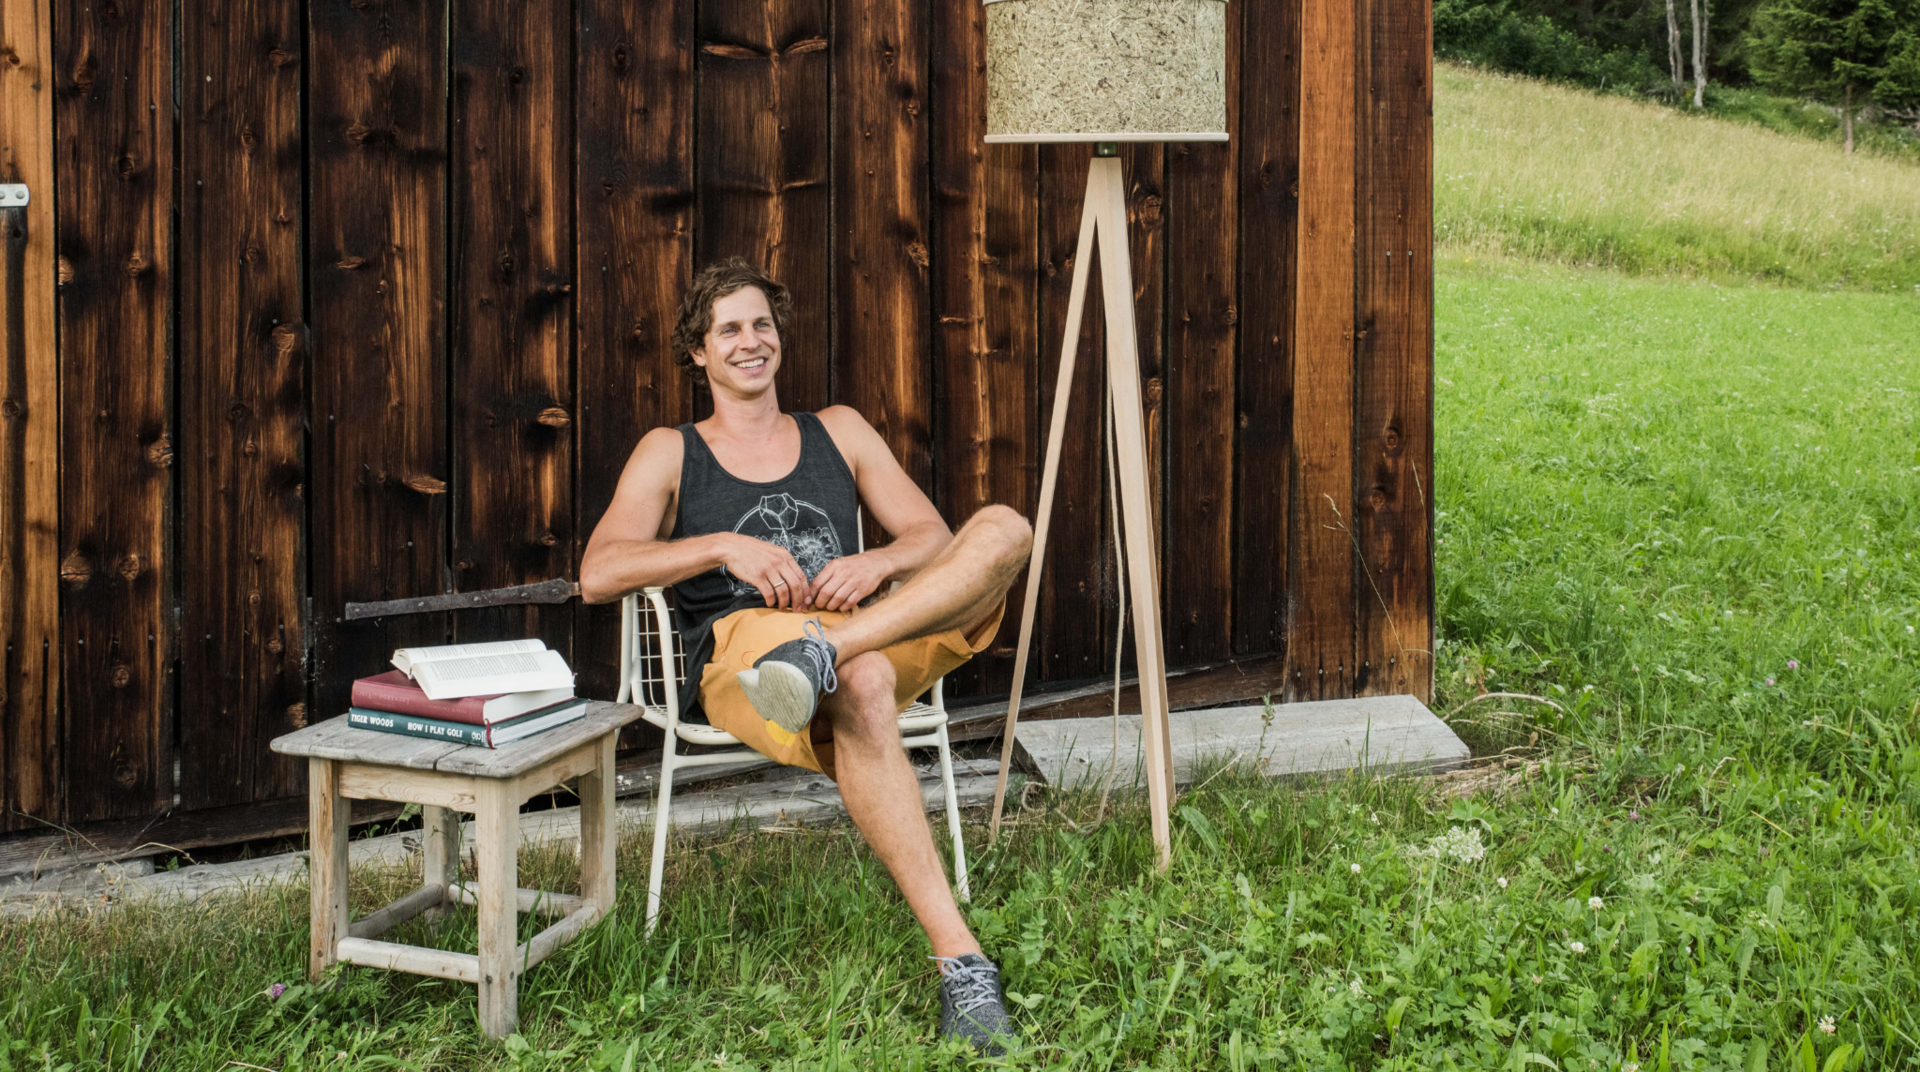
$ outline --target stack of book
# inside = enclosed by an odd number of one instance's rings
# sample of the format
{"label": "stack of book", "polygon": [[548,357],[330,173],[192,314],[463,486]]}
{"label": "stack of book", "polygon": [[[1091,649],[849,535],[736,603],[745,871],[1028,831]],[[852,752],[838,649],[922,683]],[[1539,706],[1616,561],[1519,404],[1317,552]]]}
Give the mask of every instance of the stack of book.
{"label": "stack of book", "polygon": [[397,669],[353,682],[348,723],[356,727],[492,749],[572,722],[586,714],[587,700],[574,696],[573,675],[562,657],[536,640],[400,649],[391,660]]}

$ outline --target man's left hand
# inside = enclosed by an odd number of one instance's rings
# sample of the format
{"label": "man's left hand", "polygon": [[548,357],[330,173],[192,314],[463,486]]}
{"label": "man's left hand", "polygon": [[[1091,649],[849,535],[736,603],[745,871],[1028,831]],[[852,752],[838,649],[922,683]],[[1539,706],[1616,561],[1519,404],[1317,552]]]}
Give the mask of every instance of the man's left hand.
{"label": "man's left hand", "polygon": [[818,610],[850,611],[892,577],[894,568],[881,551],[869,552],[838,558],[828,563],[815,577],[809,591],[809,603]]}

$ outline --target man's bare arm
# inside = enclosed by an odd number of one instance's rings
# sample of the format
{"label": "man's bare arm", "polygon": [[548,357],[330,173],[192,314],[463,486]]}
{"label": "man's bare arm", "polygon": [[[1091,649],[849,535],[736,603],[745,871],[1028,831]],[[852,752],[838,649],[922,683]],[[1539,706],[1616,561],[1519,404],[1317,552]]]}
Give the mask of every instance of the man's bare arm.
{"label": "man's bare arm", "polygon": [[732,533],[718,533],[669,541],[666,517],[678,488],[683,439],[674,429],[662,428],[645,435],[629,459],[608,510],[597,525],[581,561],[580,579],[582,598],[587,603],[609,602],[644,587],[668,585],[724,565],[731,573],[756,585],[769,606],[793,607],[804,602],[808,581],[789,551],[768,543]]}
{"label": "man's bare arm", "polygon": [[884,547],[829,563],[815,579],[809,595],[813,606],[832,610],[849,609],[889,580],[904,580],[932,560],[953,538],[951,531],[929,499],[905,472],[884,440],[856,410],[836,405],[818,414],[852,468],[862,505],[893,539]]}

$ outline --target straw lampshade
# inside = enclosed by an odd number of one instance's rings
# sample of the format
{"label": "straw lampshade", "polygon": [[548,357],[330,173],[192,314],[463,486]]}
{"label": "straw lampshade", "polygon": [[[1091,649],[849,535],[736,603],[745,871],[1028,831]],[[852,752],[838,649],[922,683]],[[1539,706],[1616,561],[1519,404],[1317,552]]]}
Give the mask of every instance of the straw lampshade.
{"label": "straw lampshade", "polygon": [[1225,0],[984,0],[987,29],[987,143],[1227,141],[1225,95]]}

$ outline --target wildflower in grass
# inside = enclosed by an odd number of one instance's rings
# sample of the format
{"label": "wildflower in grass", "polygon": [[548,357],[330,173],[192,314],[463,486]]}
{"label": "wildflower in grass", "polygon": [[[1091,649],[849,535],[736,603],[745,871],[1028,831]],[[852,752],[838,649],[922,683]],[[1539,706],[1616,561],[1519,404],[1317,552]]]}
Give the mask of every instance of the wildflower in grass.
{"label": "wildflower in grass", "polygon": [[1789,659],[1786,665],[1789,670],[1795,670],[1799,669],[1800,665],[1797,660]]}
{"label": "wildflower in grass", "polygon": [[1595,911],[1599,911],[1604,909],[1604,902],[1602,898],[1598,896],[1590,896],[1587,903],[1589,908]]}
{"label": "wildflower in grass", "polygon": [[1635,1062],[1625,1062],[1621,1067],[1621,1072],[1639,1072],[1640,1066]]}
{"label": "wildflower in grass", "polygon": [[1569,949],[1576,954],[1584,954],[1586,951],[1586,947],[1583,942],[1576,940],[1569,943]]}
{"label": "wildflower in grass", "polygon": [[1363,985],[1360,979],[1356,978],[1349,983],[1349,992],[1356,998],[1365,998],[1365,991]]}
{"label": "wildflower in grass", "polygon": [[1363,871],[1361,865],[1357,863],[1352,863],[1350,867],[1351,872],[1355,874],[1359,874]]}
{"label": "wildflower in grass", "polygon": [[1765,684],[1770,687],[1775,685],[1775,680],[1772,676],[1765,679]]}
{"label": "wildflower in grass", "polygon": [[1498,886],[1502,889],[1508,888],[1508,880],[1505,876],[1501,876],[1496,879]]}
{"label": "wildflower in grass", "polygon": [[1830,1015],[1822,1018],[1818,1021],[1818,1029],[1823,1033],[1829,1035],[1835,1034],[1837,1030],[1837,1026],[1834,1017]]}
{"label": "wildflower in grass", "polygon": [[1636,822],[1640,820],[1640,815],[1636,809],[1630,809],[1628,820]]}
{"label": "wildflower in grass", "polygon": [[274,983],[267,990],[267,996],[271,999],[277,999],[284,994],[287,989],[286,984]]}

